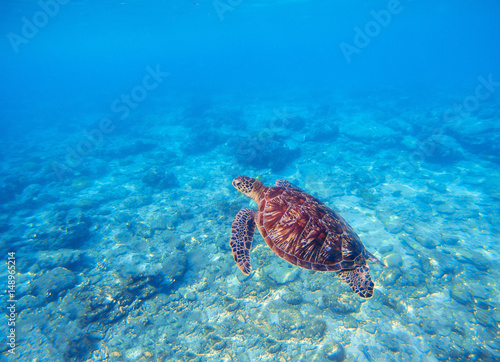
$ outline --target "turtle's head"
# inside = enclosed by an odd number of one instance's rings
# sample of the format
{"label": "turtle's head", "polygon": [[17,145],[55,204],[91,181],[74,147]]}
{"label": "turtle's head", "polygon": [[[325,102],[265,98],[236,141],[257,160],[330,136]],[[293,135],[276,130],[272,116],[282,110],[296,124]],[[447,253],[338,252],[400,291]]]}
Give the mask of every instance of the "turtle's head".
{"label": "turtle's head", "polygon": [[232,183],[235,188],[246,196],[253,199],[258,203],[260,196],[262,192],[263,185],[261,181],[246,176],[240,175],[233,180]]}

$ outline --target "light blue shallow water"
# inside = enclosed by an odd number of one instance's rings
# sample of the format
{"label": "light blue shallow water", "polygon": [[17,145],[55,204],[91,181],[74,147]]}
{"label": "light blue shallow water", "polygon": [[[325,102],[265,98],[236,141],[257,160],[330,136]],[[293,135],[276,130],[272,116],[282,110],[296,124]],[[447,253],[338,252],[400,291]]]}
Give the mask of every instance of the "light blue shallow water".
{"label": "light blue shallow water", "polygon": [[[0,320],[2,359],[15,361],[500,361],[499,312],[500,121],[499,10],[498,3],[382,1],[341,4],[319,1],[151,1],[4,1],[1,5],[1,95],[0,206],[2,309]],[[368,263],[375,287],[372,299],[359,298],[334,272],[322,273],[296,267],[279,258],[256,231],[250,256],[253,272],[247,277],[235,264],[229,242],[233,218],[241,209],[258,207],[230,184],[237,175],[248,175],[272,187],[278,179],[288,180],[337,211],[358,234],[364,246],[386,266]]]}

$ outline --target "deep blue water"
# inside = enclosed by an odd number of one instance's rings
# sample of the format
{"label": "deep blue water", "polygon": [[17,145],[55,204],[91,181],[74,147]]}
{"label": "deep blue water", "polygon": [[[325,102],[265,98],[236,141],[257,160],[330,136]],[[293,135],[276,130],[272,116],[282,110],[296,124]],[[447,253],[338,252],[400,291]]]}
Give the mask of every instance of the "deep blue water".
{"label": "deep blue water", "polygon": [[[496,1],[279,1],[184,1],[4,0],[0,2],[0,202],[1,252],[6,261],[15,259],[15,275],[9,279],[8,263],[1,271],[3,306],[15,297],[15,345],[6,338],[0,349],[9,360],[39,361],[233,360],[460,361],[500,361],[499,329],[500,323],[498,249],[500,206],[500,4]],[[243,173],[272,187],[277,179],[288,179],[339,212],[358,233],[365,247],[387,266],[369,265],[376,290],[372,299],[362,300],[332,274],[296,268],[275,256],[256,231],[251,257],[254,272],[247,278],[236,268],[229,243],[233,218],[240,209],[257,207],[231,186],[232,179]],[[1,334],[9,334],[9,310],[0,319]]]}

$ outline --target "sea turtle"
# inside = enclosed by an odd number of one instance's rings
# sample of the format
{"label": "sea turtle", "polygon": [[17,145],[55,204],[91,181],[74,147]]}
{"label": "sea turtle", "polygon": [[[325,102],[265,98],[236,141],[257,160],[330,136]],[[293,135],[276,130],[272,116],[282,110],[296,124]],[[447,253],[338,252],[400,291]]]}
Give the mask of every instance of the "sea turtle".
{"label": "sea turtle", "polygon": [[339,214],[296,186],[285,180],[277,180],[275,187],[267,187],[258,180],[245,176],[238,176],[231,182],[235,188],[258,204],[258,210],[241,209],[233,220],[230,243],[235,261],[242,272],[247,275],[251,273],[250,252],[256,226],[269,247],[281,258],[297,266],[318,271],[335,271],[343,281],[347,283],[353,291],[363,298],[372,298],[374,285],[370,276],[367,260],[381,265],[377,258],[367,251],[354,231]]}

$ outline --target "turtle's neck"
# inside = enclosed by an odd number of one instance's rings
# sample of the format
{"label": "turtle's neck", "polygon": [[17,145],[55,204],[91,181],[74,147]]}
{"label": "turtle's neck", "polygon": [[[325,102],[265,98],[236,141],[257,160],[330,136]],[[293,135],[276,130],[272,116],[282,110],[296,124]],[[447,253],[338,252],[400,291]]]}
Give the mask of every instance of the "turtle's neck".
{"label": "turtle's neck", "polygon": [[253,199],[258,205],[260,201],[262,196],[267,188],[267,187],[263,185],[261,181],[256,180],[254,184],[253,185],[253,189],[249,196],[252,200]]}

